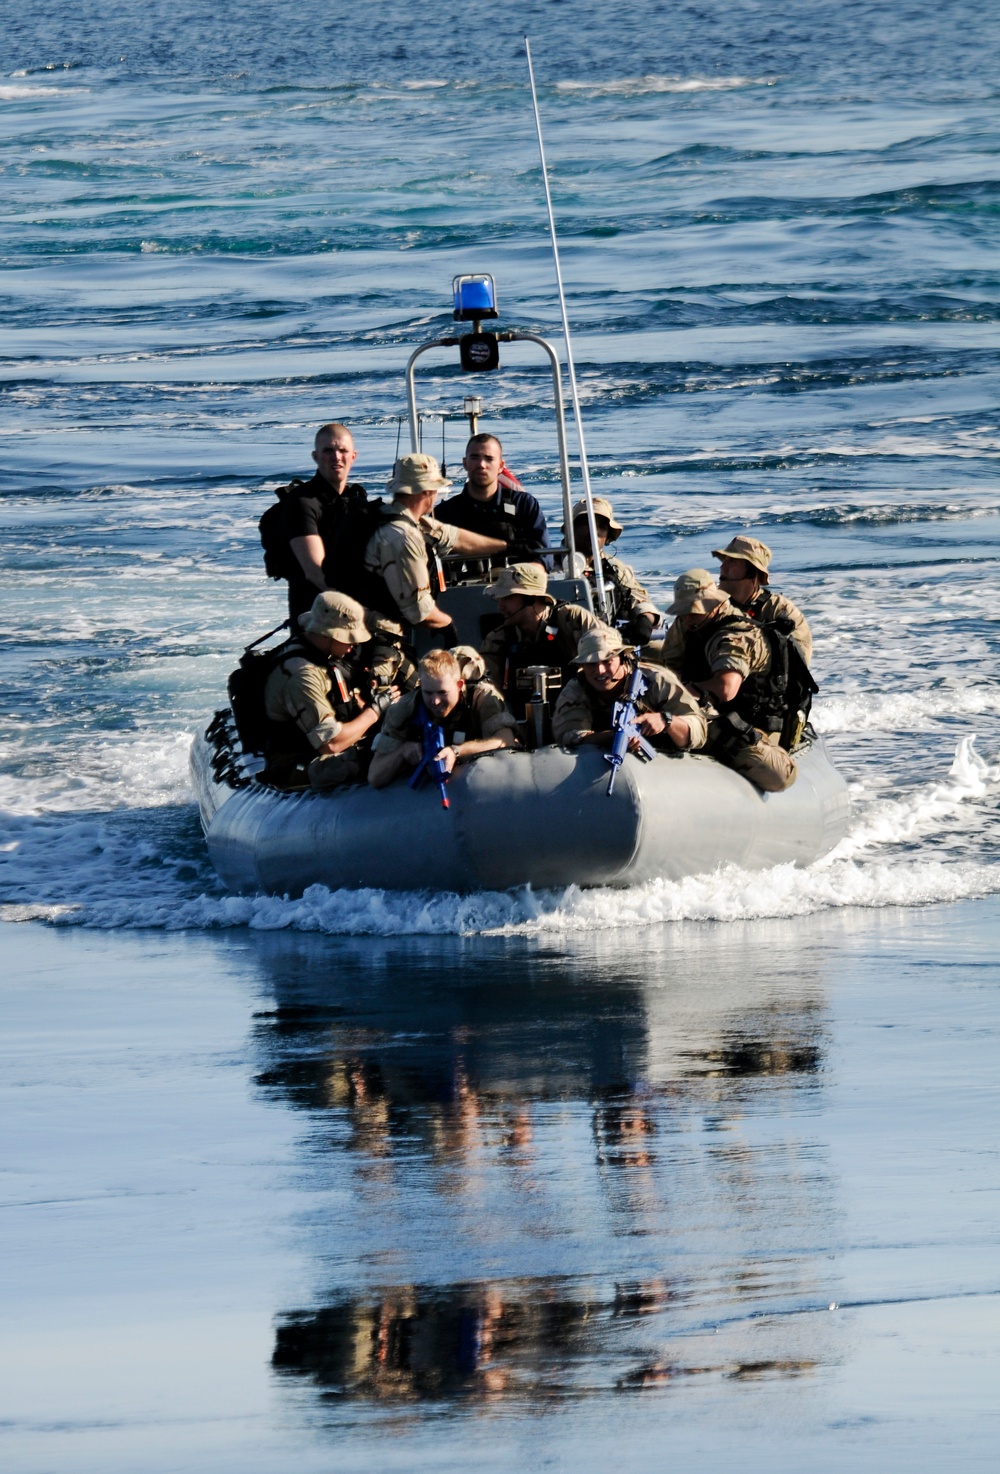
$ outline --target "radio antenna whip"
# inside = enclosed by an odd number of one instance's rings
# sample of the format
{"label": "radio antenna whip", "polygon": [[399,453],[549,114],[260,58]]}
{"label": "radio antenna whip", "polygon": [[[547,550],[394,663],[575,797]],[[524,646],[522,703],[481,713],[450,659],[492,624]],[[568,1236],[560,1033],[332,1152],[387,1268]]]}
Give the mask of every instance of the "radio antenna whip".
{"label": "radio antenna whip", "polygon": [[602,617],[608,622],[610,613],[603,574],[586,450],[584,432],[571,343],[571,336],[565,299],[555,225],[529,40],[526,35],[524,41],[541,165],[542,178],[546,202],[557,286],[563,326],[569,382],[574,414],[591,545],[598,606]]}

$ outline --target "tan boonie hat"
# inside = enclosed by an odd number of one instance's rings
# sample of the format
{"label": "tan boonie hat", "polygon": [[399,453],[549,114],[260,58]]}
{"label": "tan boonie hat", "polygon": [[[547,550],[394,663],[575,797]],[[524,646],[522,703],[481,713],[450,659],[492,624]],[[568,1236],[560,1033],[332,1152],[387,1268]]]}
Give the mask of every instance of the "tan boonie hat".
{"label": "tan boonie hat", "polygon": [[467,682],[474,682],[484,679],[488,673],[482,655],[473,646],[461,644],[451,647],[450,652],[458,662],[462,679]]}
{"label": "tan boonie hat", "polygon": [[344,643],[357,644],[368,642],[372,638],[365,624],[365,610],[359,602],[340,592],[328,591],[319,594],[308,612],[299,616],[299,621],[304,633],[325,636]]}
{"label": "tan boonie hat", "polygon": [[421,453],[412,453],[398,459],[394,465],[393,471],[386,489],[392,496],[413,495],[449,488],[452,484],[450,480],[442,476],[439,465],[434,457]]}
{"label": "tan boonie hat", "polygon": [[675,615],[692,613],[699,614],[711,613],[727,602],[728,596],[719,589],[710,573],[706,569],[689,569],[674,582],[674,599],[667,612]]}
{"label": "tan boonie hat", "polygon": [[[608,542],[616,540],[624,530],[622,525],[615,520],[610,502],[601,497],[593,497],[593,505],[595,517],[602,517],[609,523]],[[573,506],[571,515],[574,523],[579,519],[584,519],[587,515],[587,504],[585,499],[579,501]],[[563,523],[563,533],[565,536],[566,528]]]}
{"label": "tan boonie hat", "polygon": [[491,598],[498,599],[512,595],[518,595],[530,599],[542,599],[554,606],[556,602],[555,598],[547,592],[547,574],[545,568],[536,563],[517,563],[502,570],[495,581],[486,591]]}
{"label": "tan boonie hat", "polygon": [[762,541],[743,535],[736,535],[725,549],[712,551],[712,556],[717,559],[730,558],[745,561],[763,575],[763,581],[768,583],[768,569],[772,556],[771,550]]}
{"label": "tan boonie hat", "polygon": [[619,631],[609,628],[587,631],[581,638],[573,664],[581,665],[605,661],[617,654],[621,654],[625,649],[624,641]]}

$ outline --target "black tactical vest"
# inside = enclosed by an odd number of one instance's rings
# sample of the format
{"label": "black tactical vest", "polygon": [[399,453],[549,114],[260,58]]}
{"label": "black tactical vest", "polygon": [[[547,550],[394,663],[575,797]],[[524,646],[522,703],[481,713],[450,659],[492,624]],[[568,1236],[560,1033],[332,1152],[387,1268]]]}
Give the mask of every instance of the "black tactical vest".
{"label": "black tactical vest", "polygon": [[[387,524],[412,525],[412,521],[401,512],[378,502],[371,510],[377,513],[370,524],[367,536],[358,556],[356,582],[363,592],[355,593],[346,587],[341,591],[349,593],[366,607],[406,626],[408,622],[392,595],[383,576],[374,570],[368,569],[363,561],[367,545],[374,533]],[[425,539],[428,562],[437,555],[430,543]]]}
{"label": "black tactical vest", "polygon": [[706,652],[708,643],[723,629],[740,630],[757,629],[766,639],[770,653],[770,664],[767,672],[755,672],[745,677],[734,701],[729,703],[713,702],[723,715],[733,714],[764,733],[782,735],[782,745],[792,740],[792,726],[799,730],[809,714],[812,696],[818,688],[790,635],[795,626],[790,619],[782,618],[772,621],[751,620],[741,613],[710,621],[695,631],[686,631],[682,679],[688,683],[702,683],[712,676]]}

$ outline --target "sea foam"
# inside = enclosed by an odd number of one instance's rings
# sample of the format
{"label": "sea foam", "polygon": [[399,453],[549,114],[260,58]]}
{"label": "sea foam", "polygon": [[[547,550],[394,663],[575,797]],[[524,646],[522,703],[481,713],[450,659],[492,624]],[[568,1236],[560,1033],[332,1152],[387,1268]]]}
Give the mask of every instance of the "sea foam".
{"label": "sea foam", "polygon": [[[179,741],[169,754],[163,786],[151,786],[149,808],[96,812],[83,802],[76,812],[44,810],[7,816],[0,845],[0,869],[8,902],[0,914],[6,920],[37,919],[101,929],[147,927],[168,930],[245,927],[265,931],[287,929],[338,935],[543,935],[697,921],[727,922],[802,916],[833,909],[925,905],[1000,892],[1000,867],[965,855],[1000,791],[1000,768],[977,753],[973,734],[961,738],[947,775],[882,799],[859,790],[856,818],[847,836],[830,855],[801,871],[790,864],[752,873],[734,865],[679,880],[659,879],[628,888],[521,890],[460,895],[450,892],[333,891],[316,884],[299,897],[225,895],[210,867],[200,839],[194,805],[163,802],[178,780]],[[133,777],[148,768],[153,750],[144,746],[134,757]]]}

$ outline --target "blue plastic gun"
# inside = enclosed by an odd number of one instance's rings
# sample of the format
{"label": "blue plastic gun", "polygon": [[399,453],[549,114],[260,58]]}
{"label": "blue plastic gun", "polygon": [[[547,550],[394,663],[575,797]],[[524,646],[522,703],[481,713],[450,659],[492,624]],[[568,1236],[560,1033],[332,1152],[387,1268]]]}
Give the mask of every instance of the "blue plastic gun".
{"label": "blue plastic gun", "polygon": [[417,716],[421,727],[422,757],[411,778],[409,787],[417,789],[429,775],[437,781],[443,808],[448,809],[450,805],[446,788],[449,776],[448,770],[438,756],[442,749],[448,745],[443,728],[433,720],[420,699],[417,704]]}
{"label": "blue plastic gun", "polygon": [[638,755],[642,761],[650,761],[655,757],[656,751],[636,724],[637,704],[647,688],[647,681],[639,665],[640,647],[634,649],[635,664],[624,699],[615,702],[612,714],[613,739],[611,749],[605,756],[612,768],[606,792],[608,796],[612,795],[616,776],[632,741],[636,740],[638,744]]}

